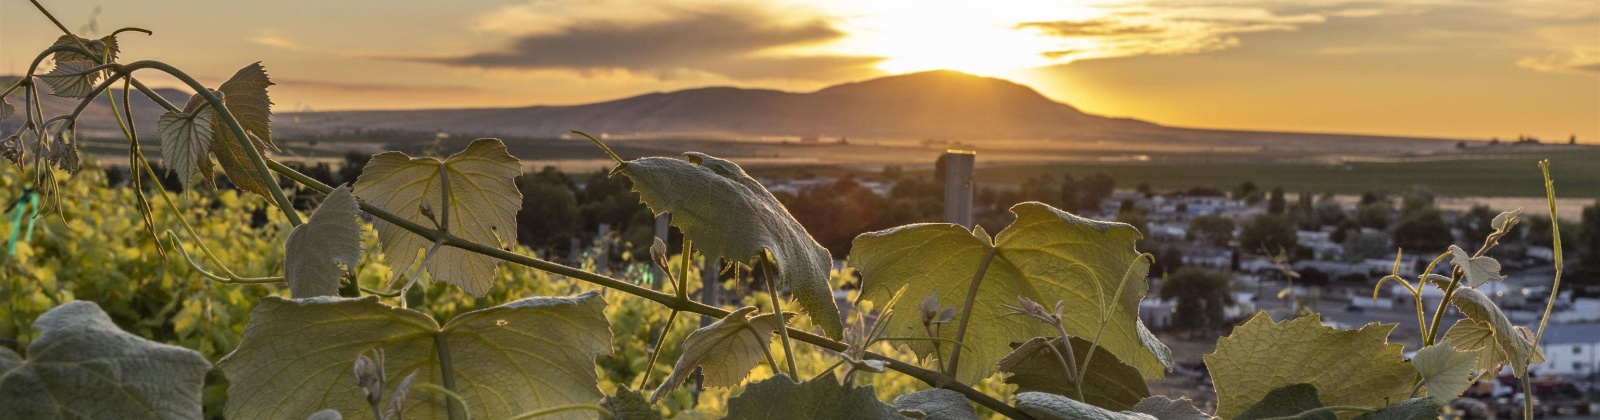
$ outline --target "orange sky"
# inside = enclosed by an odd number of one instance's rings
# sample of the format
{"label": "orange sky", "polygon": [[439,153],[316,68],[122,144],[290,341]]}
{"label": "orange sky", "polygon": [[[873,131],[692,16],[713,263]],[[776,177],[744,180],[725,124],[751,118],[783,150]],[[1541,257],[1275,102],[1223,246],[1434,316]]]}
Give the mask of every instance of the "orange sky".
{"label": "orange sky", "polygon": [[[810,90],[835,83],[911,71],[949,69],[1015,80],[1092,113],[1133,117],[1170,125],[1248,129],[1389,134],[1484,139],[1528,134],[1560,141],[1575,133],[1581,142],[1600,143],[1600,0],[1253,1],[1249,0],[1147,1],[841,1],[624,0],[450,1],[377,0],[240,2],[187,2],[143,0],[45,2],[73,30],[103,33],[125,25],[153,29],[156,36],[124,35],[124,58],[165,60],[213,84],[250,62],[263,61],[278,85],[272,91],[279,110],[517,106],[592,102],[651,92],[714,85]],[[16,74],[59,33],[25,1],[0,1],[0,72]]]}

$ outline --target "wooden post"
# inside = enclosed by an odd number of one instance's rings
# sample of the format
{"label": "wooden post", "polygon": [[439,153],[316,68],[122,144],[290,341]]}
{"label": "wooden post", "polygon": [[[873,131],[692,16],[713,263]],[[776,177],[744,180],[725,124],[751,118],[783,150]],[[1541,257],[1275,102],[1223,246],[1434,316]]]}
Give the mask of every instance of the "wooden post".
{"label": "wooden post", "polygon": [[952,149],[947,151],[942,157],[945,171],[943,175],[945,184],[944,195],[944,222],[962,225],[968,228],[972,228],[973,211],[972,207],[975,183],[974,176],[975,156],[976,152]]}
{"label": "wooden post", "polygon": [[[670,247],[669,238],[669,233],[671,214],[664,212],[656,217],[655,222],[654,237]],[[666,273],[663,272],[660,267],[655,267],[652,263],[652,288],[658,291],[663,289]]]}

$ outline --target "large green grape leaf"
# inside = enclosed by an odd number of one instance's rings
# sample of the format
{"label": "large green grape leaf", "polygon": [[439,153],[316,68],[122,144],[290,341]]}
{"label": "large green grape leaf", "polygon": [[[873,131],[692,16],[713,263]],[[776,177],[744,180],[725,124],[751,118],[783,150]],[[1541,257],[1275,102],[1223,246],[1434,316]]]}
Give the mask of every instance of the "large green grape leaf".
{"label": "large green grape leaf", "polygon": [[877,399],[875,392],[871,386],[847,388],[840,383],[831,371],[817,378],[798,384],[785,375],[779,375],[748,385],[741,394],[727,401],[727,419],[798,420],[825,419],[853,420],[904,419],[895,408]]}
{"label": "large green grape leaf", "polygon": [[73,301],[54,308],[39,316],[33,325],[41,334],[28,348],[28,358],[24,359],[9,349],[0,349],[0,417],[20,419],[133,419],[203,419],[201,394],[205,376],[211,365],[197,351],[153,342],[120,330],[96,304],[88,301]]}
{"label": "large green grape leaf", "polygon": [[737,261],[747,261],[769,255],[775,264],[778,277],[814,325],[820,326],[828,337],[839,340],[843,329],[829,281],[832,259],[828,251],[815,241],[775,197],[733,162],[698,153],[686,153],[687,160],[659,157],[644,158],[622,163],[617,170],[631,179],[643,202],[656,214],[671,212],[673,224],[680,228],[698,251],[709,257],[722,257]]}
{"label": "large green grape leaf", "polygon": [[1447,404],[1457,398],[1471,385],[1472,371],[1477,357],[1475,352],[1465,352],[1455,349],[1448,343],[1438,343],[1419,350],[1410,361],[1421,376],[1427,388],[1429,397],[1439,404]]}
{"label": "large green grape leaf", "polygon": [[295,227],[290,233],[285,245],[284,260],[284,273],[286,282],[290,288],[292,297],[299,298],[337,295],[344,274],[359,263],[361,258],[361,227],[357,219],[359,208],[347,186],[340,186],[329,193],[305,224]]}
{"label": "large green grape leaf", "polygon": [[67,61],[58,63],[51,71],[36,76],[52,87],[52,95],[68,98],[83,98],[89,95],[99,78],[100,71],[87,72],[96,66],[95,62],[85,61]]}
{"label": "large green grape leaf", "polygon": [[[601,295],[592,292],[577,296],[529,298],[460,315],[442,327],[420,312],[383,305],[373,295],[361,298],[320,297],[290,300],[270,296],[257,303],[237,349],[218,364],[231,382],[225,414],[231,419],[302,418],[324,408],[333,408],[352,418],[372,418],[371,410],[350,372],[353,362],[360,353],[380,347],[384,353],[384,371],[396,373],[418,371],[418,383],[443,384],[440,351],[448,352],[456,387],[474,418],[507,418],[542,407],[599,402],[604,395],[598,389],[593,357],[610,351],[611,335]],[[447,417],[445,399],[436,393],[412,392],[403,412],[407,419],[441,419]],[[554,418],[587,418],[591,415],[575,411],[558,414]]]}
{"label": "large green grape leaf", "polygon": [[699,366],[704,379],[704,385],[710,387],[737,387],[753,368],[765,358],[774,331],[784,325],[775,313],[770,313],[748,317],[757,307],[745,307],[734,311],[719,321],[691,332],[683,342],[683,350],[671,373],[652,394],[651,401],[654,402],[673,390],[692,375],[695,367]]}
{"label": "large green grape leaf", "polygon": [[[1497,305],[1487,296],[1475,289],[1467,288],[1457,288],[1451,296],[1451,303],[1468,319],[1482,323],[1490,328],[1500,355],[1497,359],[1504,363],[1509,363],[1518,378],[1526,374],[1531,357],[1534,363],[1542,363],[1543,356],[1534,342],[1534,334],[1525,327],[1514,325]],[[1467,336],[1482,336],[1478,334],[1462,334],[1463,340]],[[1498,370],[1498,362],[1494,368]],[[1485,365],[1481,360],[1479,365]]]}
{"label": "large green grape leaf", "polygon": [[1231,418],[1262,401],[1274,389],[1303,383],[1313,385],[1327,405],[1377,407],[1407,398],[1416,372],[1402,357],[1402,345],[1386,342],[1394,324],[1370,324],[1358,330],[1340,330],[1322,325],[1319,314],[1276,323],[1263,311],[1233,330],[1231,335],[1218,340],[1215,352],[1204,356],[1217,396],[1219,417]]}
{"label": "large green grape leaf", "polygon": [[[990,251],[994,252],[981,279],[965,341],[968,348],[961,353],[957,378],[970,384],[995,372],[997,362],[1011,351],[1008,343],[1057,334],[1054,329],[1027,318],[999,319],[1010,311],[1003,306],[1016,304],[1021,296],[1049,306],[1064,301],[1063,326],[1069,336],[1094,337],[1100,333],[1101,319],[1108,319],[1100,340],[1101,349],[1139,370],[1144,379],[1161,378],[1172,363],[1168,349],[1145,330],[1137,318],[1138,304],[1149,289],[1145,279],[1149,264],[1133,248],[1140,235],[1131,225],[1086,219],[1032,201],[1011,207],[1018,219],[991,242],[986,234],[978,234],[952,224],[919,224],[863,234],[855,239],[850,262],[863,277],[862,299],[882,303],[903,286],[907,296],[939,295],[939,306],[961,307],[976,273]],[[893,317],[888,325],[888,336],[918,337],[927,335],[919,317]],[[917,300],[905,299],[890,308],[900,313],[919,313]],[[924,358],[934,353],[933,345],[920,341],[908,345]],[[941,328],[941,337],[954,340],[957,328]]]}
{"label": "large green grape leaf", "polygon": [[1278,388],[1268,392],[1264,398],[1253,406],[1233,418],[1237,420],[1257,420],[1286,417],[1295,417],[1307,420],[1338,420],[1337,416],[1331,412],[1322,412],[1301,415],[1308,411],[1324,407],[1316,388],[1310,384],[1301,383]]}
{"label": "large green grape leaf", "polygon": [[[241,69],[216,90],[222,94],[224,106],[250,137],[248,142],[260,153],[264,153],[267,147],[272,147],[270,130],[271,102],[266,89],[272,84],[259,61]],[[236,137],[223,118],[219,117],[213,120],[213,135],[210,150],[232,183],[242,190],[254,193],[271,200],[272,195],[269,189],[279,187],[264,183],[247,150]]]}
{"label": "large green grape leaf", "polygon": [[185,187],[194,179],[195,175],[201,175],[208,184],[212,183],[213,163],[210,157],[210,152],[214,131],[215,110],[197,95],[191,99],[182,112],[167,111],[158,120],[158,135],[163,163],[171,170],[176,172]]}
{"label": "large green grape leaf", "polygon": [[[520,174],[520,162],[507,153],[505,144],[497,139],[479,139],[471,143],[467,148],[440,161],[434,158],[414,158],[399,152],[387,152],[373,156],[354,184],[354,193],[362,200],[414,223],[429,227],[434,224],[423,212],[424,205],[448,226],[449,233],[473,242],[495,246],[508,246],[516,242],[516,215],[521,207],[522,197],[513,180]],[[452,247],[440,247],[424,266],[433,277],[455,284],[474,296],[483,296],[492,284],[498,259]],[[431,247],[432,243],[422,237],[391,223],[379,220],[375,222],[385,256],[393,268],[411,267],[420,249]],[[448,179],[450,197],[444,198],[440,179],[443,173]],[[440,214],[446,201],[449,207],[448,215]]]}
{"label": "large green grape leaf", "polygon": [[[1089,360],[1092,342],[1076,337],[1070,337],[1072,348],[1070,354],[1076,358],[1075,365],[1084,372],[1082,383],[1083,402],[1112,410],[1128,410],[1145,398],[1150,396],[1147,385],[1138,370],[1120,361],[1113,355],[1098,350]],[[1021,344],[1011,353],[997,362],[1001,371],[1013,374],[1006,378],[1006,383],[1018,385],[1017,392],[1047,392],[1074,398],[1078,395],[1079,384],[1066,376],[1062,363],[1069,354],[1058,337],[1047,338],[1037,337]]]}
{"label": "large green grape leaf", "polygon": [[929,420],[977,420],[978,416],[974,408],[964,395],[958,392],[946,389],[933,388],[899,396],[894,399],[894,405],[902,415]]}
{"label": "large green grape leaf", "polygon": [[1461,269],[1468,284],[1474,288],[1490,281],[1504,280],[1506,277],[1500,273],[1501,265],[1497,260],[1486,256],[1473,257],[1458,246],[1450,245],[1449,250],[1452,256],[1452,264]]}

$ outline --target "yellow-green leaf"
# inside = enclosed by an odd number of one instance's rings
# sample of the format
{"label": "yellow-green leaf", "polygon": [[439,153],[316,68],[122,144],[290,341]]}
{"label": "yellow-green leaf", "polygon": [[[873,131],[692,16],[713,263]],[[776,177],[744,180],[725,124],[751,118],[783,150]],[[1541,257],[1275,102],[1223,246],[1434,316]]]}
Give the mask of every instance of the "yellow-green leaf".
{"label": "yellow-green leaf", "polygon": [[1406,399],[1416,373],[1402,357],[1402,345],[1386,342],[1394,324],[1369,324],[1358,330],[1341,330],[1322,325],[1319,314],[1276,323],[1264,311],[1233,330],[1231,335],[1218,340],[1215,352],[1204,356],[1217,396],[1219,417],[1231,418],[1262,401],[1272,390],[1301,383],[1314,386],[1324,404],[1375,407]]}
{"label": "yellow-green leaf", "polygon": [[758,308],[746,307],[734,311],[719,321],[691,332],[684,342],[682,353],[671,373],[652,394],[651,401],[655,402],[676,388],[692,375],[695,367],[699,366],[704,379],[704,385],[710,387],[737,387],[755,366],[765,359],[773,332],[785,325],[775,314],[770,313],[749,317]]}
{"label": "yellow-green leaf", "polygon": [[340,186],[328,194],[306,223],[296,227],[291,231],[285,245],[284,260],[285,280],[294,298],[337,295],[345,273],[356,266],[361,260],[361,228],[357,218],[359,208],[347,186]]}
{"label": "yellow-green leaf", "polygon": [[1497,260],[1486,256],[1473,257],[1465,251],[1457,246],[1451,245],[1448,250],[1452,255],[1452,264],[1462,270],[1469,286],[1475,288],[1489,281],[1504,280],[1505,276],[1500,274],[1501,266]]}
{"label": "yellow-green leaf", "polygon": [[1438,404],[1447,404],[1457,398],[1471,385],[1472,371],[1477,357],[1474,353],[1459,351],[1447,343],[1438,343],[1419,350],[1411,360],[1412,365],[1422,377],[1428,391],[1428,397]]}
{"label": "yellow-green leaf", "polygon": [[[516,241],[516,216],[523,199],[514,182],[520,171],[520,162],[507,153],[505,145],[499,139],[481,139],[473,142],[466,149],[443,160],[432,158],[414,158],[399,152],[387,152],[373,156],[354,185],[354,194],[366,202],[414,223],[432,228],[434,222],[424,215],[422,207],[425,203],[437,217],[446,218],[450,234],[475,242],[495,246],[508,246]],[[440,247],[424,266],[433,277],[457,285],[473,296],[483,296],[491,286],[499,260],[453,247]],[[393,224],[380,220],[375,222],[385,256],[391,267],[402,269],[412,266],[420,249],[432,247],[431,241]],[[443,197],[441,173],[448,177],[450,197]],[[448,216],[443,214],[445,205],[449,206]]]}
{"label": "yellow-green leaf", "polygon": [[698,251],[710,257],[722,257],[737,261],[750,261],[770,254],[779,279],[814,325],[820,326],[829,338],[840,339],[843,329],[829,281],[832,259],[828,251],[815,241],[775,197],[734,163],[699,153],[686,153],[687,160],[657,157],[639,159],[622,163],[617,170],[631,179],[645,204],[656,214],[671,212],[673,224],[680,228]]}
{"label": "yellow-green leaf", "polygon": [[1458,321],[1449,329],[1441,340],[1457,350],[1471,353],[1475,355],[1472,371],[1474,373],[1473,380],[1480,380],[1497,375],[1507,361],[1505,354],[1496,340],[1493,328],[1486,322],[1481,322],[1468,319],[1463,319]]}
{"label": "yellow-green leaf", "polygon": [[[1149,263],[1133,248],[1140,235],[1131,225],[1085,219],[1033,201],[1012,207],[1018,219],[990,242],[987,236],[950,224],[918,224],[864,234],[856,238],[849,261],[863,277],[862,299],[884,304],[902,286],[908,296],[928,296],[937,292],[940,307],[962,307],[974,276],[985,259],[989,259],[973,306],[957,377],[968,384],[993,374],[1000,359],[1011,352],[1009,343],[1058,334],[1054,329],[1034,320],[1020,317],[1001,319],[1021,296],[1052,307],[1058,302],[1064,302],[1063,326],[1070,337],[1100,337],[1101,350],[1136,368],[1146,380],[1162,377],[1171,364],[1170,351],[1144,329],[1137,316],[1139,302],[1149,289],[1145,280]],[[887,326],[888,336],[915,337],[928,335],[918,317],[893,317]],[[892,309],[899,313],[919,314],[919,302],[901,299]],[[934,346],[924,342],[906,344],[924,358],[933,354]],[[942,338],[954,339],[957,328],[946,327],[938,332]],[[1101,335],[1101,320],[1108,320]]]}
{"label": "yellow-green leaf", "polygon": [[[254,307],[238,348],[218,364],[229,380],[228,403],[224,413],[229,419],[259,419],[302,418],[328,407],[354,418],[373,418],[373,414],[350,369],[357,355],[379,347],[383,352],[384,370],[396,376],[416,370],[418,383],[442,384],[441,348],[448,352],[456,388],[473,418],[507,418],[536,409],[573,404],[593,404],[605,396],[598,390],[594,356],[611,352],[611,333],[604,312],[605,301],[597,292],[577,296],[528,298],[487,309],[464,313],[441,327],[427,314],[381,304],[375,296],[356,298],[320,297],[290,300],[267,296]],[[446,402],[441,394],[412,392],[404,406],[404,418],[445,418]],[[594,418],[590,412],[570,411],[546,417],[565,419]],[[387,381],[384,393],[392,392],[399,381]]]}

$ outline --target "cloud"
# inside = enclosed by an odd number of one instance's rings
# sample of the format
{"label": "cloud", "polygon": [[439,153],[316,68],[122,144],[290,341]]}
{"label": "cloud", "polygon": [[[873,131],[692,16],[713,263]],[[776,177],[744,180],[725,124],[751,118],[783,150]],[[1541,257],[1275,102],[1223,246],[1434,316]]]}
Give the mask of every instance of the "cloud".
{"label": "cloud", "polygon": [[291,39],[269,35],[265,35],[250,39],[251,42],[261,45],[277,49],[294,51],[302,49],[303,45]]}
{"label": "cloud", "polygon": [[433,94],[482,92],[487,90],[477,87],[458,85],[422,85],[386,83],[345,82],[299,79],[276,79],[277,84],[286,88],[313,90],[334,93],[359,93],[363,94],[376,93]]}
{"label": "cloud", "polygon": [[826,43],[846,35],[824,20],[816,19],[792,23],[780,23],[757,12],[731,10],[682,11],[670,19],[643,21],[594,20],[575,23],[560,29],[518,35],[503,49],[446,57],[410,58],[410,60],[484,69],[567,70],[588,73],[621,70],[668,78],[687,72],[705,72],[743,80],[762,79],[826,80],[867,72],[882,58],[857,56],[784,54],[782,50]]}
{"label": "cloud", "polygon": [[1577,50],[1569,53],[1557,53],[1542,57],[1529,57],[1518,60],[1517,65],[1539,71],[1548,72],[1586,74],[1600,76],[1600,50],[1591,51]]}
{"label": "cloud", "polygon": [[1013,29],[1037,29],[1045,34],[1058,37],[1084,37],[1151,34],[1165,32],[1162,28],[1150,25],[1132,24],[1109,18],[1101,18],[1079,21],[1026,22],[1015,25]]}

